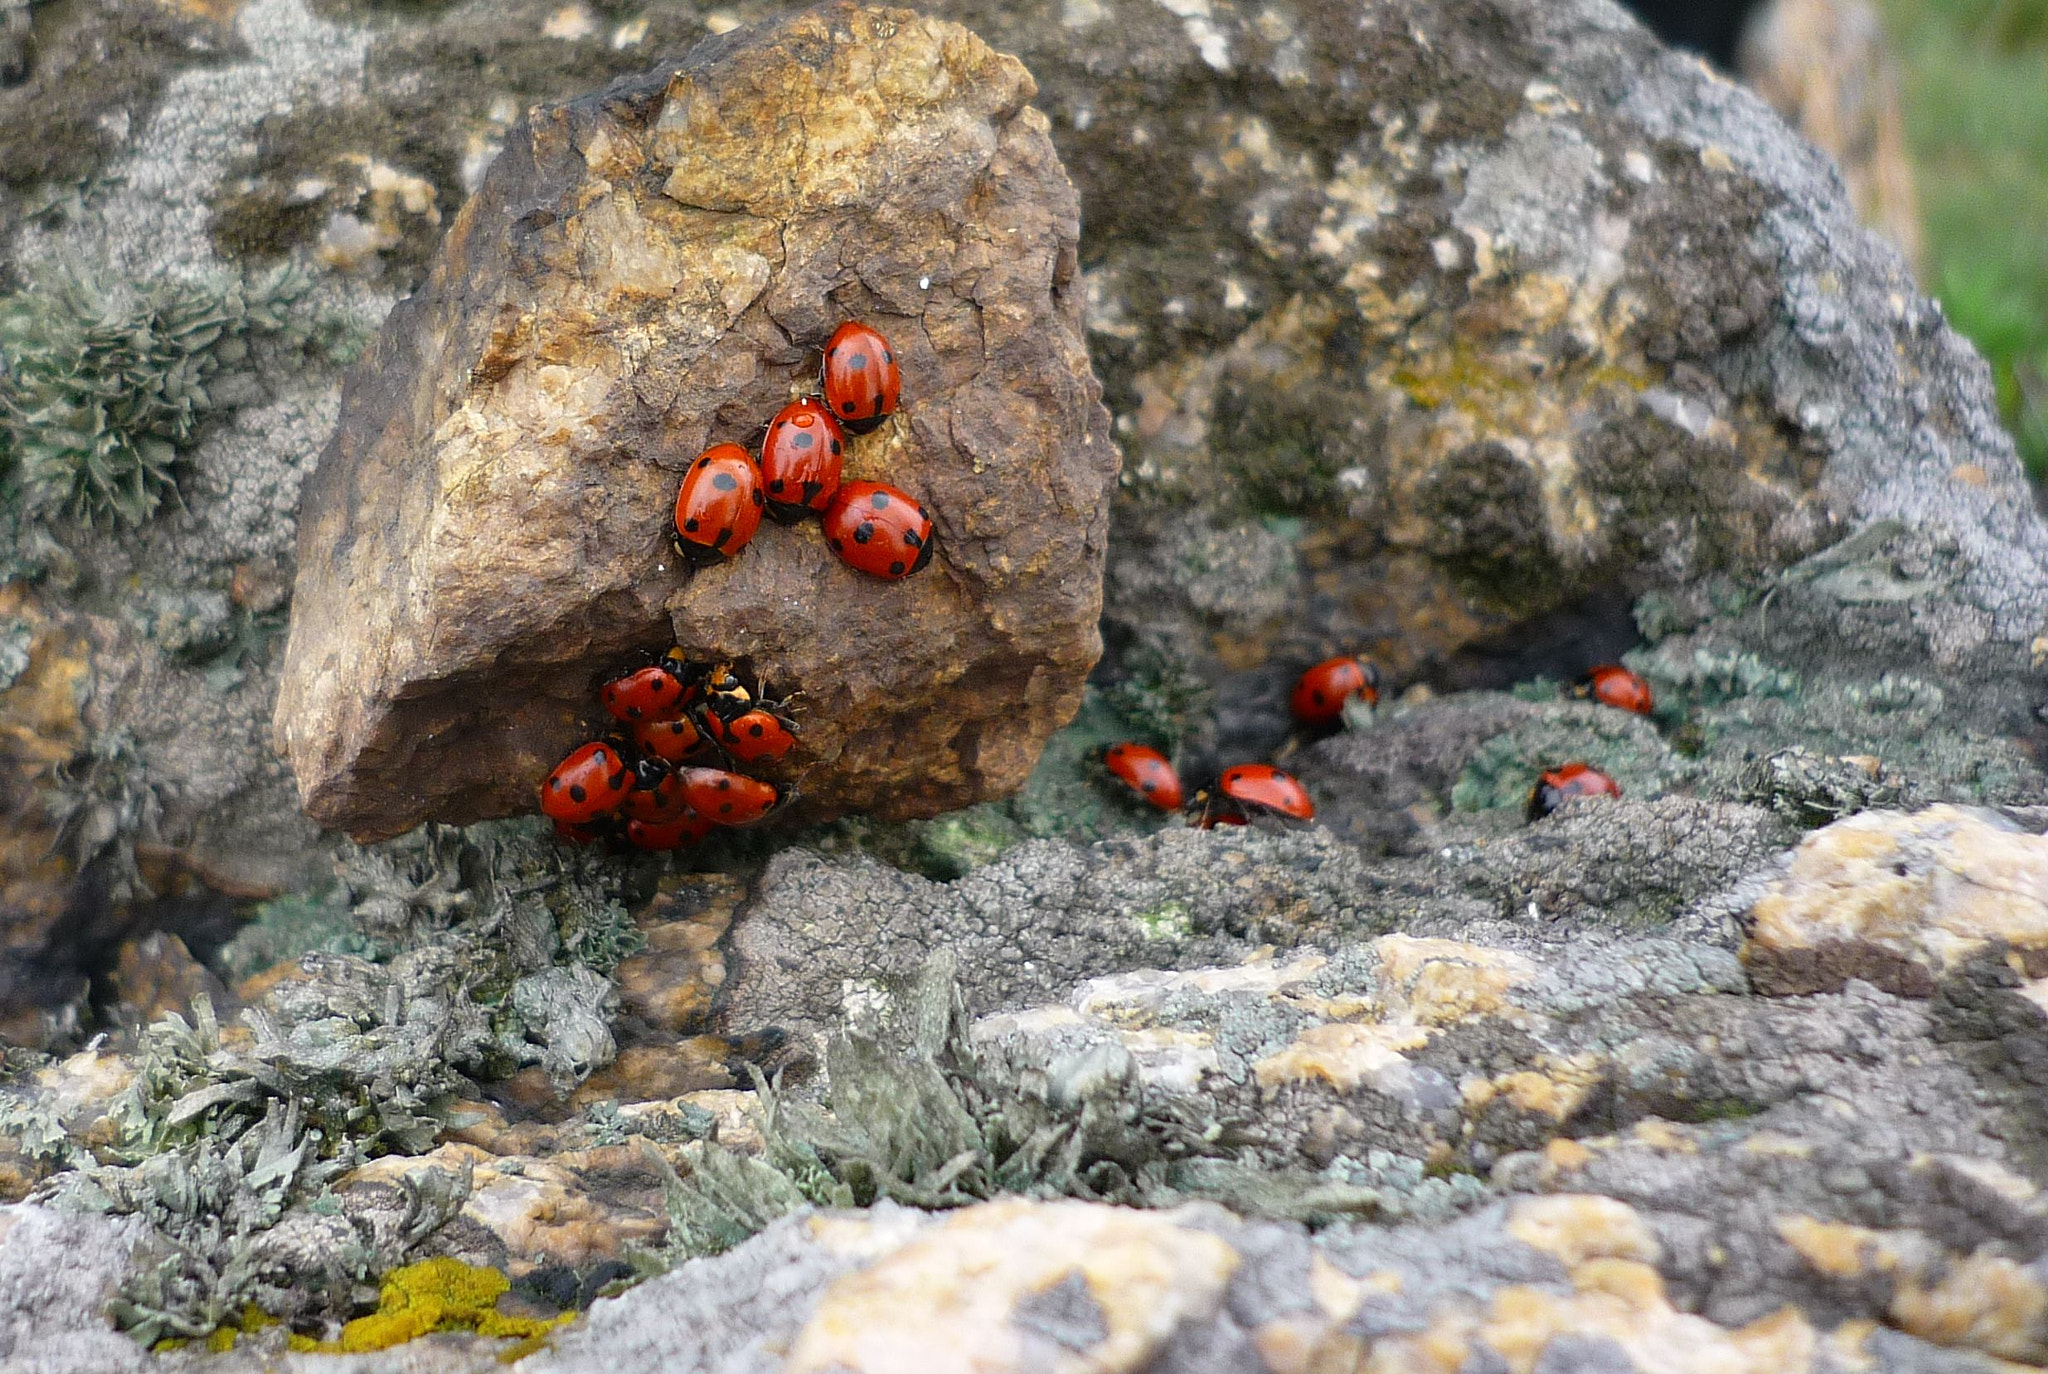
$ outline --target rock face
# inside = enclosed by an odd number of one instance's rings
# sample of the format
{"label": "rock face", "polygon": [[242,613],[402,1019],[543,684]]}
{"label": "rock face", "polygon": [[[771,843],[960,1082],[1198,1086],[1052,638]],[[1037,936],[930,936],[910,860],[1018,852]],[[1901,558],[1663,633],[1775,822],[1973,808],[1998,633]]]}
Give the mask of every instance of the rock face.
{"label": "rock face", "polygon": [[[928,815],[1016,788],[1051,731],[1071,717],[1096,654],[1109,487],[1119,465],[1081,339],[1076,207],[1023,67],[955,26],[902,12],[835,7],[699,49],[687,59],[583,101],[534,113],[453,225],[425,286],[393,316],[346,391],[338,431],[306,493],[294,620],[275,721],[310,815],[363,837],[528,808],[540,776],[589,729],[598,678],[672,639],[700,660],[740,662],[778,694],[801,693],[802,744],[787,764],[817,814]],[[682,469],[710,442],[747,441],[780,405],[812,385],[821,343],[845,317],[867,319],[896,344],[907,399],[888,425],[850,443],[845,474],[904,487],[935,515],[939,552],[930,569],[900,583],[876,582],[838,563],[813,527],[767,528],[734,562],[689,574],[668,549],[669,513]]]}

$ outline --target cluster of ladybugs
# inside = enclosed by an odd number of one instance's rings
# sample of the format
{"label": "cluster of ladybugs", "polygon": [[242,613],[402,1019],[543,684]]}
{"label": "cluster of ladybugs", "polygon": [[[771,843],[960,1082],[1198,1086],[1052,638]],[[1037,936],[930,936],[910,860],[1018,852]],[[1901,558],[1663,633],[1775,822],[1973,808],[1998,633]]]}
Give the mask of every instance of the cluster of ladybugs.
{"label": "cluster of ladybugs", "polygon": [[711,755],[730,765],[780,761],[795,744],[797,730],[785,702],[768,699],[747,687],[729,665],[693,665],[673,648],[659,662],[624,674],[602,685],[599,698],[617,726],[609,737],[581,745],[556,767],[541,787],[541,806],[562,838],[579,844],[609,839],[645,850],[670,850],[702,840],[716,826],[744,825],[763,818],[788,800],[789,790],[726,768],[691,762]]}
{"label": "cluster of ladybugs", "polygon": [[[580,745],[551,772],[540,788],[541,807],[564,839],[581,843],[610,840],[646,850],[670,850],[702,839],[715,826],[755,822],[787,802],[791,790],[733,771],[737,765],[778,761],[794,746],[797,730],[787,705],[742,682],[730,665],[693,664],[673,648],[661,660],[605,682],[599,697],[616,724],[609,737]],[[819,394],[790,402],[764,426],[758,459],[738,443],[718,443],[699,455],[685,472],[674,505],[674,547],[693,568],[737,556],[755,535],[764,513],[786,525],[819,515],[828,545],[844,563],[883,580],[906,577],[929,564],[934,547],[934,524],[917,500],[885,483],[841,480],[847,436],[869,433],[899,407],[902,376],[888,340],[867,324],[850,321],[837,328],[822,352]],[[714,754],[731,767],[708,767],[701,759]]]}
{"label": "cluster of ladybugs", "polygon": [[675,546],[687,563],[698,566],[736,557],[757,532],[764,511],[780,523],[792,524],[817,515],[830,549],[850,566],[878,578],[897,579],[922,570],[932,558],[934,523],[918,502],[897,488],[874,481],[841,482],[846,436],[868,433],[898,408],[901,390],[901,373],[888,340],[867,324],[849,321],[835,330],[822,355],[820,396],[807,396],[784,406],[764,428],[758,460],[738,443],[718,443],[700,454],[685,472],[674,506]]}
{"label": "cluster of ladybugs", "polygon": [[[1257,815],[1295,821],[1313,820],[1314,804],[1305,787],[1293,776],[1268,764],[1239,764],[1223,771],[1213,789],[1204,787],[1189,798],[1176,768],[1159,750],[1128,741],[1111,746],[1103,756],[1108,772],[1144,802],[1164,811],[1185,810],[1192,824],[1205,830],[1219,824],[1245,825]],[[1369,706],[1378,704],[1380,676],[1374,664],[1356,655],[1341,655],[1318,663],[1301,674],[1290,696],[1290,712],[1300,724],[1322,731],[1337,725],[1347,704],[1355,699]],[[1572,797],[1622,795],[1613,777],[1577,760],[1541,774],[1530,795],[1526,812],[1531,821],[1546,817]],[[1573,688],[1575,695],[1646,716],[1653,711],[1653,699],[1647,682],[1627,668],[1612,664],[1593,667]]]}

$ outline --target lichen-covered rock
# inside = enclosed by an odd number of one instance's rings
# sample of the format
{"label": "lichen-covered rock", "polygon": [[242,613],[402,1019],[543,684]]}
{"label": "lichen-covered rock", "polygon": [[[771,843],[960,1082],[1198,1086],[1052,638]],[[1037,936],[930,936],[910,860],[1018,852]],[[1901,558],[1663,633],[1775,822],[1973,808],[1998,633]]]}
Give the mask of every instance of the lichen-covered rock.
{"label": "lichen-covered rock", "polygon": [[[529,807],[538,779],[593,725],[595,681],[639,652],[679,642],[698,661],[739,661],[780,694],[801,694],[803,734],[788,764],[814,811],[926,816],[1020,786],[1047,734],[1070,717],[1095,656],[1108,489],[1118,463],[1080,336],[1076,209],[1022,67],[951,24],[848,6],[719,43],[598,97],[535,113],[453,226],[434,271],[364,361],[304,508],[295,617],[276,720],[311,815],[364,836],[396,833],[428,817],[465,820]],[[834,559],[815,529],[768,527],[731,563],[690,574],[666,548],[678,474],[711,441],[745,439],[810,379],[824,337],[850,314],[891,336],[907,383],[903,408],[882,430],[850,442],[848,478],[885,478],[921,499],[938,523],[934,564],[901,583],[866,578]]]}
{"label": "lichen-covered rock", "polygon": [[1743,949],[1744,961],[1760,991],[1787,994],[1837,989],[1849,978],[1861,978],[1897,992],[1925,995],[1972,957],[1990,950],[2030,979],[2048,976],[2048,837],[2028,832],[1993,813],[1940,805],[1918,813],[1866,812],[1835,823],[1807,838],[1793,855],[1787,872],[1758,899],[1749,914],[1750,937]]}

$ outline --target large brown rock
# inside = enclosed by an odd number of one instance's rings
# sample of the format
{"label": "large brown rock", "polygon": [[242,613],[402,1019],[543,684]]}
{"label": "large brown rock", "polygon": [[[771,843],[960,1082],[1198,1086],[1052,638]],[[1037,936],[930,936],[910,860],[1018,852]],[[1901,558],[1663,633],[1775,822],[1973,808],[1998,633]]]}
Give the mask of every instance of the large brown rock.
{"label": "large brown rock", "polygon": [[[311,816],[364,837],[527,809],[546,768],[592,729],[599,676],[671,638],[704,660],[737,659],[779,692],[801,692],[802,745],[787,762],[813,814],[929,815],[1016,788],[1096,660],[1108,497],[1119,463],[1082,340],[1076,257],[1078,210],[1022,66],[955,25],[901,11],[837,6],[705,43],[685,59],[566,106],[535,109],[456,220],[426,283],[391,319],[347,387],[337,431],[306,491],[294,616],[275,725]],[[849,449],[847,477],[885,479],[922,499],[938,523],[933,565],[904,582],[876,582],[838,563],[813,526],[769,527],[732,563],[689,574],[669,551],[669,513],[681,470],[708,443],[749,440],[779,405],[813,385],[819,344],[846,317],[869,320],[892,338],[906,379],[903,410]]]}

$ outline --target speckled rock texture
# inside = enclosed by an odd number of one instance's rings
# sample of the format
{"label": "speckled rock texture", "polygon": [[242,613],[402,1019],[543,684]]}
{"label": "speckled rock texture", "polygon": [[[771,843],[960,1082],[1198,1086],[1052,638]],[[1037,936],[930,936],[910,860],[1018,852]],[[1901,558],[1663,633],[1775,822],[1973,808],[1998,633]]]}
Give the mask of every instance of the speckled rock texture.
{"label": "speckled rock texture", "polygon": [[[800,697],[804,731],[784,767],[814,814],[931,815],[1016,789],[1051,731],[1070,720],[1096,657],[1109,490],[1119,463],[1082,342],[1076,208],[1023,67],[957,27],[903,12],[844,7],[735,37],[586,100],[533,113],[455,222],[425,283],[395,314],[356,375],[303,509],[293,635],[285,656],[276,727],[311,816],[363,838],[531,808],[540,777],[594,728],[596,681],[673,641],[699,662],[739,662],[779,695]],[[691,573],[669,549],[675,488],[695,455],[715,442],[748,442],[783,403],[813,387],[822,344],[844,318],[865,319],[892,340],[906,386],[904,407],[874,434],[849,438],[846,479],[887,479],[933,512],[939,551],[930,568],[898,583],[870,578],[835,559],[814,525],[766,528],[732,561]]]}

